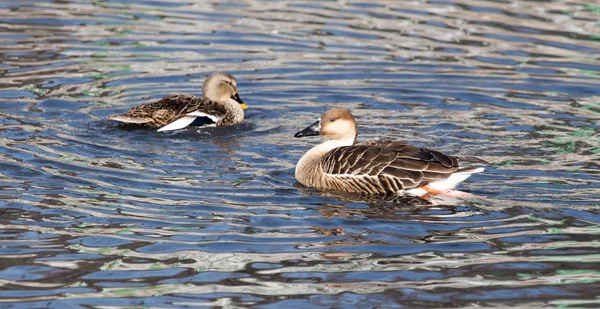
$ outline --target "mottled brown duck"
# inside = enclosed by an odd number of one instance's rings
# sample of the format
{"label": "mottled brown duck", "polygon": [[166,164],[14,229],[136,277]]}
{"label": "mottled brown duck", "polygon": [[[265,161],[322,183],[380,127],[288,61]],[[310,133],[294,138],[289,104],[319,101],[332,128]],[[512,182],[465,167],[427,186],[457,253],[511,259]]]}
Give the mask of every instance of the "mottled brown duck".
{"label": "mottled brown duck", "polygon": [[356,143],[358,132],[356,122],[353,116],[348,110],[341,108],[333,108],[322,115],[318,121],[293,136],[298,137],[321,135],[330,139],[310,149],[297,163],[295,173],[296,180],[306,186],[320,189],[373,194],[406,194],[420,196],[427,194],[439,194],[453,196],[465,196],[469,194],[453,190],[457,185],[472,175],[484,171],[483,167],[461,167],[461,161],[483,164],[490,164],[485,161],[474,157],[460,157],[446,155],[438,151],[415,147],[401,141],[383,140],[374,140]]}
{"label": "mottled brown duck", "polygon": [[215,126],[219,127],[237,124],[244,120],[244,110],[248,107],[239,97],[236,80],[231,74],[216,72],[207,77],[202,88],[203,97],[186,94],[171,94],[161,99],[157,102],[135,106],[123,114],[107,116],[112,120],[155,128],[159,128],[158,131],[170,131],[184,128],[191,125],[196,126]]}

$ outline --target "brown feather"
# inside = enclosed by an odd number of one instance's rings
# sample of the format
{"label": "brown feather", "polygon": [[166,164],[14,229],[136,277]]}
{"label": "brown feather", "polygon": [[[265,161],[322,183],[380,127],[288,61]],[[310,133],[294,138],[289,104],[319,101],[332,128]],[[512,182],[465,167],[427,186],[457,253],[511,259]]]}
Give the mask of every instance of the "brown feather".
{"label": "brown feather", "polygon": [[227,112],[225,108],[222,104],[217,104],[205,98],[187,94],[171,94],[153,103],[139,105],[132,108],[123,114],[110,116],[114,118],[119,117],[125,117],[139,119],[152,119],[144,124],[151,127],[162,127],[176,120],[189,113],[197,111],[216,116],[222,120],[216,126],[220,126],[227,123],[226,118]]}
{"label": "brown feather", "polygon": [[[324,189],[332,189],[373,194],[384,193],[397,193],[403,190],[422,187],[427,184],[434,186],[440,190],[450,190],[473,173],[482,172],[483,168],[473,168],[459,169],[459,157],[446,155],[438,151],[413,146],[401,141],[383,140],[372,140],[356,144],[357,128],[354,118],[348,110],[341,108],[333,108],[323,114],[318,122],[297,133],[294,137],[315,136],[315,125],[319,125],[320,135],[331,139],[336,142],[326,142],[314,147],[303,156],[296,166],[295,177],[301,183],[308,186]],[[465,160],[483,163],[486,161],[471,157],[465,157]],[[458,171],[464,171],[466,174],[451,176]],[[417,190],[412,192],[420,192],[425,190]]]}
{"label": "brown feather", "polygon": [[[349,146],[335,148],[323,156],[320,161],[320,166],[327,175],[339,182],[343,182],[356,190],[377,193],[392,193],[400,190],[418,187],[433,181],[446,178],[458,170],[458,159],[433,150],[415,147],[403,142],[386,140],[372,140]],[[370,177],[358,179],[350,175],[359,176],[368,176]]]}

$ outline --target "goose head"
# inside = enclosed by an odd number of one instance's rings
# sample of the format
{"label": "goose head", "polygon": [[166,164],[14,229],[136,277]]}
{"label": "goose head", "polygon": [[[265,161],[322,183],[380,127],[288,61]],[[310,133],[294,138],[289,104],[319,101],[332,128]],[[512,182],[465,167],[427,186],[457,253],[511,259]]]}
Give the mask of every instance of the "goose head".
{"label": "goose head", "polygon": [[204,97],[214,102],[225,102],[231,99],[235,101],[240,104],[243,109],[248,109],[247,105],[243,102],[239,96],[237,88],[237,82],[235,78],[231,75],[226,73],[220,72],[215,72],[207,77],[207,78],[203,84],[202,91]]}
{"label": "goose head", "polygon": [[317,121],[301,131],[298,132],[293,136],[298,138],[300,137],[321,135],[330,139],[340,141],[351,141],[350,145],[355,142],[358,134],[357,129],[356,122],[352,114],[347,109],[339,108],[333,108],[324,113]]}

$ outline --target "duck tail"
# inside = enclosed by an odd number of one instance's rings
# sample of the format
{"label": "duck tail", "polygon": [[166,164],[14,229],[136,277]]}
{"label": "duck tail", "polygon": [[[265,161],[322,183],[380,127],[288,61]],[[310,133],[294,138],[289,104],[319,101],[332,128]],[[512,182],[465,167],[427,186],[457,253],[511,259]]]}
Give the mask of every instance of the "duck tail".
{"label": "duck tail", "polygon": [[117,114],[119,115],[112,115],[108,116],[108,119],[125,123],[141,124],[148,123],[152,121],[152,119],[148,118],[141,118],[133,117],[122,114]]}

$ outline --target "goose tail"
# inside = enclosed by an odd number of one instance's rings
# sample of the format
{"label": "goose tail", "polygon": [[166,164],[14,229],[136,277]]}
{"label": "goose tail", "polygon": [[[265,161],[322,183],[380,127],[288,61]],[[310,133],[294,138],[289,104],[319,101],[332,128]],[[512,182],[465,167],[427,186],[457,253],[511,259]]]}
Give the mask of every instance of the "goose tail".
{"label": "goose tail", "polygon": [[428,184],[429,187],[436,190],[444,191],[453,189],[459,184],[474,174],[483,172],[485,169],[482,167],[471,167],[465,168],[460,169],[454,173],[453,173],[447,178],[440,180],[434,181]]}

